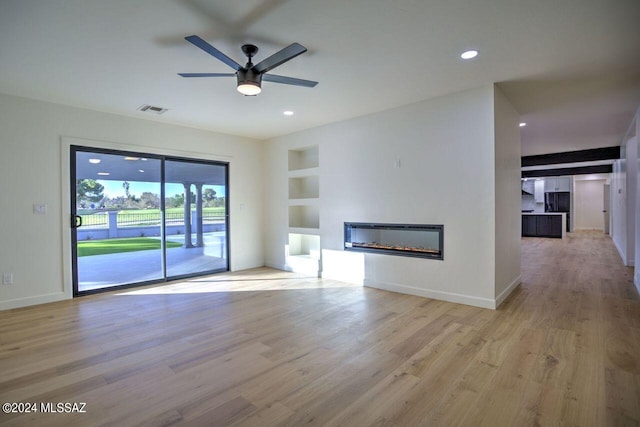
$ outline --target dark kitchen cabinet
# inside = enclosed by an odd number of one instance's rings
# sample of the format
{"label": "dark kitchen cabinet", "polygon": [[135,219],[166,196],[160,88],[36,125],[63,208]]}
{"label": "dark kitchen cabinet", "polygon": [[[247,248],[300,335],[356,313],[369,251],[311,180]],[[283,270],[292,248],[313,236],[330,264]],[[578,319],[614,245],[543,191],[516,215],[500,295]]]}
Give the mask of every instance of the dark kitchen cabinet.
{"label": "dark kitchen cabinet", "polygon": [[522,215],[522,236],[527,237],[545,237],[562,238],[562,219],[561,215]]}
{"label": "dark kitchen cabinet", "polygon": [[548,233],[548,237],[562,238],[562,217],[559,215],[548,215],[548,227],[549,225]]}
{"label": "dark kitchen cabinet", "polygon": [[549,225],[548,216],[544,215],[546,216],[536,216],[536,236],[547,236],[549,233]]}
{"label": "dark kitchen cabinet", "polygon": [[537,216],[531,215],[522,215],[522,236],[536,236],[537,231],[536,230],[537,226],[536,225],[536,220]]}

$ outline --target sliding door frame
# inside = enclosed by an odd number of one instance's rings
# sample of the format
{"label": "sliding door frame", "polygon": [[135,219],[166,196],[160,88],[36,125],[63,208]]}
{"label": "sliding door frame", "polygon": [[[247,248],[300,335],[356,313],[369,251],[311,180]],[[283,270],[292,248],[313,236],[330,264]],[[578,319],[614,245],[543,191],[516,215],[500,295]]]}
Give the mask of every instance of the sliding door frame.
{"label": "sliding door frame", "polygon": [[[230,203],[229,162],[170,155],[158,154],[129,150],[104,148],[98,147],[70,144],[69,148],[70,184],[70,215],[71,235],[71,265],[72,293],[74,297],[161,283],[188,278],[197,277],[230,271],[231,260],[230,255],[230,216],[229,211]],[[76,183],[76,152],[83,152],[114,155],[132,156],[160,160],[160,212],[161,222],[160,226],[162,278],[152,280],[109,286],[103,288],[80,291],[79,287],[76,221],[77,212]],[[166,226],[165,161],[173,161],[211,165],[224,167],[225,191],[225,244],[226,268],[209,270],[167,277]],[[185,198],[190,198],[190,194],[185,194]]]}

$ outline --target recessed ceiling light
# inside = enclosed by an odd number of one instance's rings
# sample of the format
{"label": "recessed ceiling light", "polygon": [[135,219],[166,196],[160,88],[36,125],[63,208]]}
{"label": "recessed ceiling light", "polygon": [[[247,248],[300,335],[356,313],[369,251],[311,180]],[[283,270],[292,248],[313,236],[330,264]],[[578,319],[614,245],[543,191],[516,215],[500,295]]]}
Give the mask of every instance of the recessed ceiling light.
{"label": "recessed ceiling light", "polygon": [[140,169],[139,170],[140,173],[144,173],[144,170]]}
{"label": "recessed ceiling light", "polygon": [[88,159],[90,160],[88,161],[92,164],[99,164],[101,161],[101,159],[95,158]]}
{"label": "recessed ceiling light", "polygon": [[286,110],[288,111],[284,111],[283,114],[286,116],[290,116],[294,115],[294,112],[290,110]]}
{"label": "recessed ceiling light", "polygon": [[519,127],[524,127],[528,124],[525,122],[521,122],[520,124],[519,122]]}
{"label": "recessed ceiling light", "polygon": [[101,176],[108,176],[111,174],[107,172],[98,172],[97,174]]}
{"label": "recessed ceiling light", "polygon": [[468,50],[464,52],[459,56],[463,59],[470,59],[475,58],[478,54],[479,52],[476,50]]}
{"label": "recessed ceiling light", "polygon": [[132,161],[136,161],[140,159],[137,157],[130,157],[128,156],[123,159],[125,160]]}

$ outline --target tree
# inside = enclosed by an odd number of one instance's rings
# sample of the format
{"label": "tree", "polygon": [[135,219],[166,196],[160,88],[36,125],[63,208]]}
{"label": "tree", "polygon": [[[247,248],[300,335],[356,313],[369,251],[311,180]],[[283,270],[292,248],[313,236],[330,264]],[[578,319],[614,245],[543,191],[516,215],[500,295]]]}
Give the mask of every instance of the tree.
{"label": "tree", "polygon": [[104,186],[93,179],[78,179],[76,182],[76,196],[77,202],[81,207],[87,204],[100,202],[104,197]]}
{"label": "tree", "polygon": [[142,207],[149,208],[159,208],[160,206],[160,198],[156,194],[149,192],[143,192],[140,197],[140,202],[142,205]]}
{"label": "tree", "polygon": [[[165,198],[166,207],[183,207],[185,202],[185,198],[184,193],[180,193],[170,197]],[[192,190],[190,193],[190,203],[192,204],[196,202],[196,194]]]}
{"label": "tree", "polygon": [[212,205],[216,198],[216,191],[211,188],[205,188],[203,191],[203,201],[208,205],[206,206]]}
{"label": "tree", "polygon": [[129,199],[130,197],[130,185],[128,181],[124,181],[122,184],[123,189],[124,187],[126,198]]}
{"label": "tree", "polygon": [[218,197],[212,202],[213,207],[224,207],[226,206],[225,201],[225,197]]}
{"label": "tree", "polygon": [[127,200],[124,196],[117,196],[113,198],[106,197],[104,198],[103,203],[104,204],[106,208],[111,208],[111,209],[115,208],[120,209],[124,208]]}
{"label": "tree", "polygon": [[167,207],[175,208],[178,207],[184,206],[184,194],[175,194],[174,196],[166,198],[165,202]]}

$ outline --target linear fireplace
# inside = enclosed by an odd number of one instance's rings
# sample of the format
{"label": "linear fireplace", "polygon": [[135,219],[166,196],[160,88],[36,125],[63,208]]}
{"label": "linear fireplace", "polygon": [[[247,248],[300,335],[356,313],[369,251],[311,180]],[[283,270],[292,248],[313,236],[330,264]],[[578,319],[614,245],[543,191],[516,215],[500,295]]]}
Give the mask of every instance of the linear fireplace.
{"label": "linear fireplace", "polygon": [[443,260],[443,225],[405,224],[361,223],[344,223],[344,249],[348,251],[358,251],[403,256],[426,258]]}

